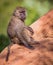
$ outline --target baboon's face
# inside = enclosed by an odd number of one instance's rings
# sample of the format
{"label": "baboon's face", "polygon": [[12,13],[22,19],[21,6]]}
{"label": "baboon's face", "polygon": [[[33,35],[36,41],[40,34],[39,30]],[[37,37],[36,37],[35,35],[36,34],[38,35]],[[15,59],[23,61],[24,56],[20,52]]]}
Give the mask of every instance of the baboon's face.
{"label": "baboon's face", "polygon": [[13,14],[19,18],[19,19],[24,20],[26,19],[26,9],[22,7],[17,7]]}

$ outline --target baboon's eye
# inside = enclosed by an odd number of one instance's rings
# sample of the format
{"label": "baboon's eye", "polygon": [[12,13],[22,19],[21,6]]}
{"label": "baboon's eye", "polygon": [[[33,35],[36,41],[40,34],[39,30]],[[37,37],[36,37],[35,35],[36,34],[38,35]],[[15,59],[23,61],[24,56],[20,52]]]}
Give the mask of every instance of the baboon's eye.
{"label": "baboon's eye", "polygon": [[25,11],[20,11],[20,13],[25,13]]}

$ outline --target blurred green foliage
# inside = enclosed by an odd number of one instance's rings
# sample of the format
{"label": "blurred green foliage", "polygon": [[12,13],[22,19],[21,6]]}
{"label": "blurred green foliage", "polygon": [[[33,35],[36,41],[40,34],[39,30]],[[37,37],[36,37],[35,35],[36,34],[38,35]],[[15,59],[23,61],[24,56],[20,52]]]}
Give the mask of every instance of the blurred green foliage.
{"label": "blurred green foliage", "polygon": [[[2,46],[4,46],[3,48],[6,46],[6,44],[9,44],[7,42],[8,41],[8,38],[4,36],[7,36],[7,32],[6,31],[7,30],[8,23],[15,8],[18,6],[22,6],[22,7],[25,7],[27,9],[27,18],[25,22],[26,23],[26,25],[29,25],[35,21],[36,20],[40,17],[49,11],[50,9],[53,9],[53,0],[0,0],[0,39],[3,39],[3,42],[0,40],[0,47],[2,49]],[[2,45],[2,43],[5,45]],[[6,42],[4,42],[6,40]],[[1,34],[3,34],[1,35]],[[2,36],[3,35],[3,36]]]}
{"label": "blurred green foliage", "polygon": [[4,35],[0,35],[0,52],[7,46],[8,46],[10,42],[8,37]]}

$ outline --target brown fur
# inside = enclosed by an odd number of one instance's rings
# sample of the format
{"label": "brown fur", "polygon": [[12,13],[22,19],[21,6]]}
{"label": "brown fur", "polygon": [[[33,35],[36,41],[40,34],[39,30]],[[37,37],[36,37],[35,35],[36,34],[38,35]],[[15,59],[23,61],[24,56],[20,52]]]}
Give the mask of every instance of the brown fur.
{"label": "brown fur", "polygon": [[[25,8],[21,7],[17,7],[13,13],[12,17],[9,23],[7,30],[8,35],[11,41],[11,43],[15,43],[20,44],[21,42],[21,44],[26,46],[27,47],[31,49],[34,49],[33,46],[30,45],[30,43],[34,43],[35,42],[33,38],[27,33],[27,30],[29,30],[32,36],[33,34],[34,33],[32,28],[28,26],[25,25],[24,22],[26,18],[26,12]],[[11,50],[7,50],[9,51],[7,55],[9,55],[10,51]],[[9,49],[9,48],[8,47],[8,49]]]}

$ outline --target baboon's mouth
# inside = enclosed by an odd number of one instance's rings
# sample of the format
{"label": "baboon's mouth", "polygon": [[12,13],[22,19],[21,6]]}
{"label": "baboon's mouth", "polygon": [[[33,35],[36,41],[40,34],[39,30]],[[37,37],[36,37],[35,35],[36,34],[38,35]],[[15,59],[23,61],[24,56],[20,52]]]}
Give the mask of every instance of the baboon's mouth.
{"label": "baboon's mouth", "polygon": [[21,13],[21,15],[20,13],[21,19],[25,19],[26,17],[25,13]]}

